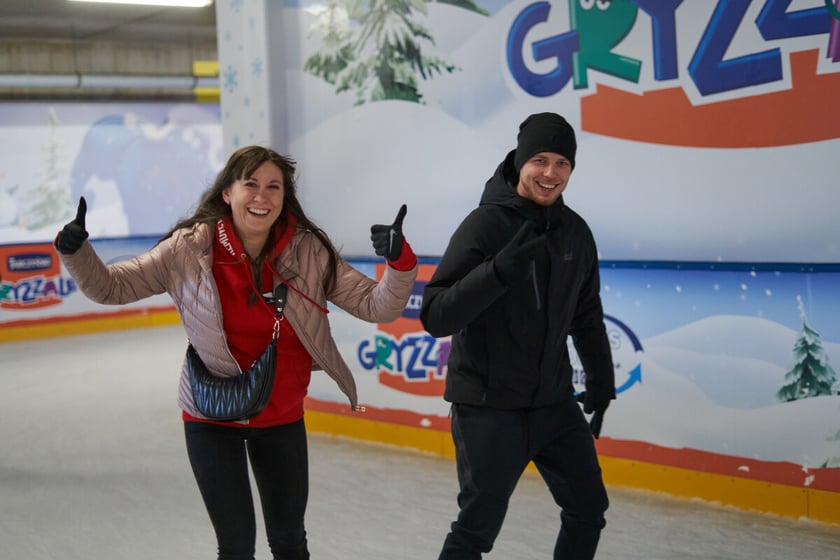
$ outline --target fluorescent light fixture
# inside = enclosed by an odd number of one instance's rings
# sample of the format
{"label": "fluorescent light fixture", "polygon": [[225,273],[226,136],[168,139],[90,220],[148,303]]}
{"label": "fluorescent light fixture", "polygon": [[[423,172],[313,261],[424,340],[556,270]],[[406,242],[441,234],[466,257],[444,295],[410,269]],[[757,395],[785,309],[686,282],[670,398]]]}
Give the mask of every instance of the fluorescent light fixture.
{"label": "fluorescent light fixture", "polygon": [[157,6],[182,7],[203,7],[211,4],[213,0],[71,0],[69,1],[84,2],[109,3],[116,4],[146,5]]}

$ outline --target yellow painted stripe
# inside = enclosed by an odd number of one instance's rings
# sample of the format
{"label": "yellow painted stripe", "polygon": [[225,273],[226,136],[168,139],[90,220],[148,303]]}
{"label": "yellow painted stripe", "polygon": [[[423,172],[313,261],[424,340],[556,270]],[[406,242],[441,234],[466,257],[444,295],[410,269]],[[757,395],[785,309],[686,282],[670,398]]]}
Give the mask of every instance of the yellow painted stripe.
{"label": "yellow painted stripe", "polygon": [[449,433],[439,431],[370,420],[361,417],[356,418],[315,411],[307,410],[305,418],[307,429],[316,432],[349,437],[361,440],[396,445],[402,447],[408,447],[449,458],[454,458],[454,447]]}
{"label": "yellow painted stripe", "polygon": [[178,313],[174,311],[152,312],[154,313],[84,319],[86,320],[49,323],[42,323],[9,327],[0,327],[0,343],[45,338],[95,333],[179,324],[180,320]]}

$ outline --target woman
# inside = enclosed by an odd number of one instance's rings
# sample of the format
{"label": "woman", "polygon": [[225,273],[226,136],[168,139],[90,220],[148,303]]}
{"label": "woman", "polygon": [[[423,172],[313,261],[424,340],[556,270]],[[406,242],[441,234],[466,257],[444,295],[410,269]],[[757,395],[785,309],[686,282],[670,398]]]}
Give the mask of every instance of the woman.
{"label": "woman", "polygon": [[[417,258],[401,233],[405,205],[392,226],[376,225],[370,229],[376,253],[385,257],[389,265],[379,283],[344,262],[325,233],[307,218],[296,196],[295,162],[266,147],[252,146],[237,150],[202,198],[194,214],[175,225],[150,251],[124,262],[105,266],[86,239],[84,197],[80,201],[77,217],[60,232],[55,242],[63,263],[87,298],[102,304],[124,304],[165,292],[172,297],[190,342],[201,363],[215,375],[231,377],[249,369],[274,340],[276,344],[276,375],[267,406],[254,417],[232,421],[215,420],[197,409],[187,361],[182,366],[178,400],[185,423],[186,444],[191,466],[217,536],[219,560],[254,559],[256,524],[248,473],[249,460],[258,488],[270,548],[275,559],[309,559],[304,521],[308,492],[308,463],[303,404],[313,367],[325,370],[346,394],[354,411],[358,408],[355,382],[331,335],[327,315],[327,301],[368,322],[387,322],[398,318],[408,301],[417,272]],[[286,304],[282,312],[275,309],[276,287],[286,287]]]}

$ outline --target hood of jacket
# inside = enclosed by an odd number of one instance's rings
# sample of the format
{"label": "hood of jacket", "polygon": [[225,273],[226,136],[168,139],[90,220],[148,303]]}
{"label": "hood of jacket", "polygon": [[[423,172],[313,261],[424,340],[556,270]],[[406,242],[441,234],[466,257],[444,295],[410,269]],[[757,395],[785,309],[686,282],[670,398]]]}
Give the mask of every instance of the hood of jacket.
{"label": "hood of jacket", "polygon": [[558,228],[565,205],[562,194],[553,205],[546,207],[536,203],[519,195],[516,191],[519,178],[514,165],[515,150],[512,150],[497,167],[493,175],[487,182],[478,205],[495,205],[513,209],[525,219],[530,219],[536,223],[538,231],[550,231]]}

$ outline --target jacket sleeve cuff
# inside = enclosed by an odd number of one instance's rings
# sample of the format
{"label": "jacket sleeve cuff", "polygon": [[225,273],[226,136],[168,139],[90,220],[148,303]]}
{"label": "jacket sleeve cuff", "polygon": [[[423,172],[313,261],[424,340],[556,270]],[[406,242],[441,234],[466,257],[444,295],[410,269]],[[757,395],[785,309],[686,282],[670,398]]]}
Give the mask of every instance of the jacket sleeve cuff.
{"label": "jacket sleeve cuff", "polygon": [[400,271],[408,271],[413,269],[417,264],[418,260],[409,243],[404,238],[403,244],[399,258],[396,260],[387,260],[387,263],[393,268]]}

